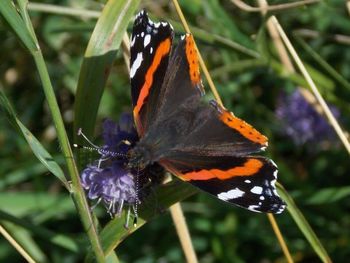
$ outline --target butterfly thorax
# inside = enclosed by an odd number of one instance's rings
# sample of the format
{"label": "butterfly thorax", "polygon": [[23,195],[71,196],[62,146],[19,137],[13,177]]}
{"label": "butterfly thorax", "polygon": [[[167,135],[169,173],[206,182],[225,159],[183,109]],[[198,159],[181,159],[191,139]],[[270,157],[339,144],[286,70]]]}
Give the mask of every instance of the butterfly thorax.
{"label": "butterfly thorax", "polygon": [[143,169],[147,166],[153,163],[152,153],[151,149],[147,145],[138,143],[134,148],[132,148],[128,153],[128,157],[129,161],[128,163],[128,167],[133,168]]}

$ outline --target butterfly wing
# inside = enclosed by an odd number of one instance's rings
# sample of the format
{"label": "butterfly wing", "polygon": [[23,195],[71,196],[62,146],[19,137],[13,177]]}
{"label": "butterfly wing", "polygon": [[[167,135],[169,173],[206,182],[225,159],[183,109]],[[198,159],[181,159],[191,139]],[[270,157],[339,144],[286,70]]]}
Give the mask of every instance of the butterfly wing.
{"label": "butterfly wing", "polygon": [[192,184],[202,190],[213,195],[219,199],[255,212],[263,212],[279,214],[284,210],[286,206],[277,193],[275,186],[278,171],[276,166],[271,160],[258,156],[247,156],[243,157],[225,156],[218,157],[196,156],[190,156],[182,155],[177,158],[164,160],[160,162],[167,169],[176,175],[181,179]]}
{"label": "butterfly wing", "polygon": [[155,118],[149,127],[145,136],[142,141],[149,145],[157,144],[157,147],[152,146],[154,153],[154,158],[170,157],[172,152],[193,153],[201,155],[245,155],[260,151],[266,148],[267,144],[267,138],[256,130],[249,124],[238,118],[213,101],[210,104],[200,101],[204,93],[200,76],[198,59],[194,44],[192,35],[186,34],[180,41],[176,49],[171,55],[168,68],[165,75],[157,100],[153,105]]}
{"label": "butterfly wing", "polygon": [[[139,133],[141,137],[137,147],[145,161],[149,163],[157,162],[180,178],[223,200],[254,211],[278,213],[282,212],[285,206],[284,202],[278,196],[275,187],[277,169],[272,161],[258,156],[249,155],[267,148],[267,138],[241,119],[236,117],[213,100],[210,104],[202,102],[200,98],[204,93],[200,76],[198,58],[194,45],[193,37],[188,34],[182,37],[175,51],[169,56],[171,46],[172,32],[166,38],[158,36],[160,30],[153,30],[153,39],[164,39],[157,42],[159,55],[154,55],[148,64],[141,65],[143,61],[137,63],[137,57],[140,52],[147,53],[144,49],[144,40],[136,38],[134,46],[139,39],[138,49],[133,51],[131,79],[138,74],[147,76],[137,85],[132,85],[134,105],[134,114]],[[141,33],[137,26],[140,22],[135,22],[133,36],[140,35],[154,23],[141,14],[136,20],[143,16],[143,20],[148,20]],[[163,48],[162,43],[167,43]]]}
{"label": "butterfly wing", "polygon": [[166,22],[155,23],[150,20],[146,12],[143,10],[136,15],[132,32],[130,54],[131,54],[130,61],[131,68],[130,71],[131,91],[133,107],[133,113],[139,136],[142,137],[150,122],[154,119],[152,106],[156,101],[161,88],[166,70],[168,66],[169,57],[171,50],[173,35],[173,30],[170,24]]}

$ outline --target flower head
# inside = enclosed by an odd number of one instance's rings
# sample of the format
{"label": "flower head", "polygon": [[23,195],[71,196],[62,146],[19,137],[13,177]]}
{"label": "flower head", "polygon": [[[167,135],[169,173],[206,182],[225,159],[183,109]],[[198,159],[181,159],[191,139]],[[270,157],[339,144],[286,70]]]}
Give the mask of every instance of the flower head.
{"label": "flower head", "polygon": [[137,187],[134,178],[135,171],[130,170],[127,166],[128,161],[127,157],[127,153],[135,144],[138,139],[137,133],[133,126],[133,121],[131,116],[127,114],[123,114],[120,119],[119,123],[117,124],[110,120],[106,120],[103,125],[103,133],[104,145],[99,148],[100,158],[87,166],[81,173],[81,180],[83,188],[88,191],[88,199],[102,201],[107,206],[110,213],[120,215],[124,204],[132,206],[138,202]]}
{"label": "flower head", "polygon": [[[309,142],[323,141],[331,138],[334,136],[334,132],[324,117],[319,114],[305,99],[299,90],[295,90],[292,94],[281,93],[279,98],[276,113],[277,118],[281,121],[283,132],[290,137],[291,137],[295,144],[303,144]],[[339,112],[334,106],[330,108],[336,118],[340,116]]]}

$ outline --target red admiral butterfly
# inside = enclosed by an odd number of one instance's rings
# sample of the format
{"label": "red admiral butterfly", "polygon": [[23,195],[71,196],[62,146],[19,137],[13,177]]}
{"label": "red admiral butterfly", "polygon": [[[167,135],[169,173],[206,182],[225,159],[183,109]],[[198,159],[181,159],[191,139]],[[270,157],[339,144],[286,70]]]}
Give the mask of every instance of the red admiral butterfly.
{"label": "red admiral butterfly", "polygon": [[157,163],[181,179],[213,195],[222,200],[256,212],[281,213],[285,208],[285,203],[281,200],[276,191],[275,184],[277,177],[277,168],[273,161],[260,156],[250,155],[262,151],[268,146],[267,138],[248,124],[223,108],[216,101],[212,101],[208,104],[201,100],[204,93],[199,70],[198,59],[192,34],[183,35],[176,48],[172,49],[173,27],[167,22],[153,23],[145,11],[141,11],[136,17],[132,31],[131,46],[130,74],[134,120],[140,140],[129,152],[129,167],[143,169],[149,165]]}

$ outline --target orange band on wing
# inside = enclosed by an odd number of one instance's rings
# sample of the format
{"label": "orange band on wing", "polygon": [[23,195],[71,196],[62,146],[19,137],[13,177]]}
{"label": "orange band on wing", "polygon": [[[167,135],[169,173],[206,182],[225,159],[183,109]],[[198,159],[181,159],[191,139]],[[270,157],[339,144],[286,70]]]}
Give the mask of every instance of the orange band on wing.
{"label": "orange band on wing", "polygon": [[199,83],[200,83],[201,79],[200,78],[200,73],[199,68],[198,57],[194,42],[192,35],[186,35],[186,55],[189,66],[190,76],[190,78],[193,84],[195,85]]}
{"label": "orange band on wing", "polygon": [[171,40],[172,39],[168,38],[163,41],[160,44],[157,48],[156,51],[153,61],[151,65],[147,71],[145,78],[145,81],[140,91],[140,93],[137,100],[137,104],[135,106],[133,111],[135,120],[137,121],[137,125],[140,125],[139,120],[139,114],[145,102],[145,99],[148,97],[153,81],[154,74],[158,67],[161,62],[162,58],[167,55],[170,51],[171,47]]}
{"label": "orange band on wing", "polygon": [[220,120],[226,124],[228,126],[236,130],[242,135],[248,139],[259,144],[267,146],[267,141],[268,141],[267,137],[266,137],[259,132],[250,125],[244,121],[234,116],[229,112],[225,110],[225,111],[222,112],[220,116]]}
{"label": "orange band on wing", "polygon": [[217,179],[224,180],[229,179],[236,176],[250,176],[255,174],[260,170],[263,165],[263,162],[257,159],[249,159],[241,166],[236,167],[226,170],[213,169],[207,170],[202,170],[194,172],[185,173],[180,176],[183,180],[187,181],[194,180],[204,180]]}

